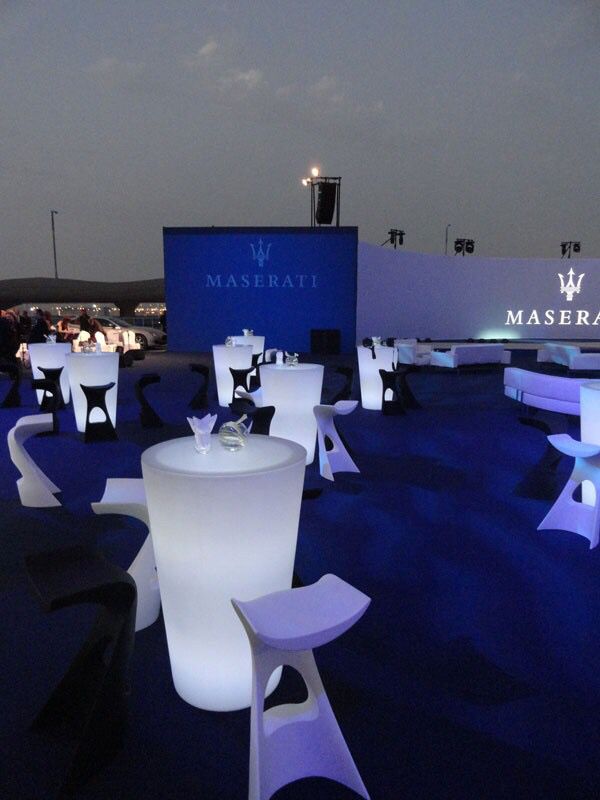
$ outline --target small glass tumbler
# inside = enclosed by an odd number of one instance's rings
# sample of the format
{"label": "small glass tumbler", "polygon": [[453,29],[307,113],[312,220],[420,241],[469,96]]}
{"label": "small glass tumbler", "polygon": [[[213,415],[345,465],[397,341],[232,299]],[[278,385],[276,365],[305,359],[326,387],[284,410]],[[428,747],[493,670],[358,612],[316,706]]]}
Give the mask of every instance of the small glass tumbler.
{"label": "small glass tumbler", "polygon": [[211,433],[208,431],[197,431],[194,433],[195,443],[195,448],[197,452],[202,454],[206,454],[210,451],[211,447]]}

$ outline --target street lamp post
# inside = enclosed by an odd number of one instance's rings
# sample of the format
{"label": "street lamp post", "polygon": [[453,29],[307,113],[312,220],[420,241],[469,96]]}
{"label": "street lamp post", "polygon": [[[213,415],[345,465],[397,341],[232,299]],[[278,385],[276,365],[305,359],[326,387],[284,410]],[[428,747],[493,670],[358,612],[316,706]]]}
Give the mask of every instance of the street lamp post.
{"label": "street lamp post", "polygon": [[451,227],[451,223],[446,225],[445,234],[445,255],[447,255],[448,251],[448,236],[449,228]]}
{"label": "street lamp post", "polygon": [[55,210],[51,210],[51,219],[52,233],[53,247],[54,265],[55,279],[59,279],[58,278],[57,257],[56,248],[55,225],[54,216],[59,213]]}

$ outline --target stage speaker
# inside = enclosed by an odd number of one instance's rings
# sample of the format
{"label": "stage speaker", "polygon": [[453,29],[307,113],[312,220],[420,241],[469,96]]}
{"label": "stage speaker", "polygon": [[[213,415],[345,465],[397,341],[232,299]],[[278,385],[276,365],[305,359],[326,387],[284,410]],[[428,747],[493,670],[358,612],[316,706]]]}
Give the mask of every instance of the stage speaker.
{"label": "stage speaker", "polygon": [[337,186],[335,183],[329,183],[323,182],[318,184],[318,192],[316,212],[315,217],[317,224],[330,224],[332,223],[335,206]]}
{"label": "stage speaker", "polygon": [[335,355],[340,354],[341,348],[341,333],[339,329],[311,329],[311,353],[322,355]]}

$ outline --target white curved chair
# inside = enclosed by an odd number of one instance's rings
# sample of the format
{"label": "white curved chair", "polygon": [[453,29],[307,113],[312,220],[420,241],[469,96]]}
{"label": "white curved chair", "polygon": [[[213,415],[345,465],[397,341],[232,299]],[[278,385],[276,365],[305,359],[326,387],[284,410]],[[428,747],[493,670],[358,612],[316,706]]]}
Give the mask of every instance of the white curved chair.
{"label": "white curved chair", "polygon": [[[135,579],[138,593],[136,619],[136,631],[142,630],[155,622],[159,616],[161,604],[153,546],[150,534],[149,533],[127,572]],[[95,514],[120,514],[132,517],[141,521],[149,528],[149,519],[143,480],[139,479],[110,479],[106,481],[105,491],[100,501],[90,504]]]}
{"label": "white curved chair", "polygon": [[96,342],[100,344],[102,352],[116,352],[116,344],[108,344],[106,338],[105,334],[98,330],[95,334],[95,338]]}
{"label": "white curved chair", "polygon": [[273,362],[275,359],[275,355],[277,351],[277,348],[272,348],[265,350],[262,362],[260,363],[264,364]]}
{"label": "white curved chair", "polygon": [[[565,486],[548,513],[539,526],[538,530],[554,529],[572,532],[587,538],[590,542],[590,549],[596,548],[600,539],[600,445],[579,442],[567,434],[548,435],[548,441],[562,453],[575,458],[574,468]],[[593,503],[587,503],[585,499],[581,502],[573,500],[573,492],[585,481],[589,481],[593,487]]]}
{"label": "white curved chair", "polygon": [[[314,407],[313,411],[317,421],[317,429],[319,452],[320,472],[321,476],[329,480],[334,480],[333,473],[338,472],[352,472],[359,473],[360,471],[348,452],[335,426],[334,419],[336,415],[344,415],[354,412],[359,402],[342,400],[332,405],[318,405]],[[330,451],[326,450],[325,437],[329,438],[334,446]]]}
{"label": "white curved chair", "polygon": [[135,335],[134,331],[127,329],[122,329],[119,334],[119,337],[122,343],[124,353],[130,350],[137,350],[141,349],[141,343],[136,342]]}
{"label": "white curved chair", "polygon": [[36,508],[55,507],[62,505],[53,495],[61,491],[40,469],[26,450],[24,444],[28,438],[42,432],[51,431],[53,427],[53,417],[51,413],[26,416],[19,418],[14,427],[8,432],[7,441],[11,460],[23,476],[16,481],[20,500],[23,506]]}
{"label": "white curved chair", "polygon": [[73,340],[72,344],[72,348],[73,352],[81,352],[81,344],[90,340],[90,335],[88,331],[80,331],[77,337]]}

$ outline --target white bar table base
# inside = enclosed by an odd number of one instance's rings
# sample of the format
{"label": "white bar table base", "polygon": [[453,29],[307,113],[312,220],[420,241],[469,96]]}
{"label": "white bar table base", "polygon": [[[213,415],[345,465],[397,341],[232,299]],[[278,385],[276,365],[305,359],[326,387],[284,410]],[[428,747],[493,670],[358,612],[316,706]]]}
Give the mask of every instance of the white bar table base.
{"label": "white bar table base", "polygon": [[213,356],[218,397],[218,402],[221,407],[228,407],[232,401],[233,391],[233,380],[230,372],[230,368],[237,369],[249,369],[252,365],[252,358],[253,350],[251,345],[239,346],[213,345]]}
{"label": "white bar table base", "polygon": [[[45,343],[37,343],[28,346],[32,371],[32,375],[33,379],[42,379],[46,376],[41,372],[40,367],[49,368],[63,368],[60,377],[60,384],[63,398],[66,405],[70,400],[70,390],[67,363],[67,357],[71,352],[72,348],[70,343],[57,343],[53,344]],[[41,390],[36,390],[38,403],[41,403],[44,392]]]}
{"label": "white bar table base", "polygon": [[253,355],[261,354],[264,352],[265,338],[264,336],[254,336],[237,335],[230,337],[236,346],[245,346],[250,345],[253,349]]}
{"label": "white bar table base", "polygon": [[314,460],[317,426],[313,408],[321,402],[324,366],[316,364],[300,364],[296,366],[264,365],[260,367],[260,374],[263,406],[274,406],[276,410],[271,424],[270,431],[272,435],[288,439],[302,445],[307,451],[306,464],[311,464]]}
{"label": "white bar table base", "polygon": [[[106,393],[106,405],[112,425],[116,427],[117,394],[119,371],[119,353],[73,353],[67,356],[67,362],[70,385],[77,430],[82,434],[85,430],[87,402],[80,385],[93,386],[99,386],[114,382],[115,386]],[[103,415],[100,409],[93,409],[89,422],[103,422]]]}
{"label": "white bar table base", "polygon": [[[196,453],[193,436],[155,444],[142,454],[142,468],[174,685],[179,695],[190,704],[207,710],[227,711],[250,707],[252,692],[252,667],[250,647],[243,628],[230,602],[232,597],[249,600],[274,591],[291,588],[305,466],[305,452],[298,444],[268,436],[250,435],[244,448],[234,453],[224,449],[214,434],[209,454]],[[269,692],[275,688],[281,675],[278,671],[269,682]]]}
{"label": "white bar table base", "polygon": [[361,404],[364,410],[382,410],[382,381],[378,370],[392,371],[397,349],[390,347],[374,346],[375,358],[373,358],[372,349],[357,345],[357,351],[361,393]]}

